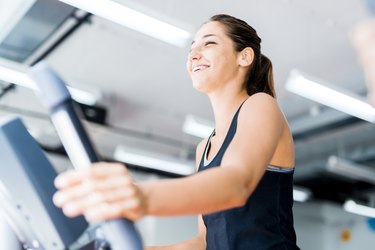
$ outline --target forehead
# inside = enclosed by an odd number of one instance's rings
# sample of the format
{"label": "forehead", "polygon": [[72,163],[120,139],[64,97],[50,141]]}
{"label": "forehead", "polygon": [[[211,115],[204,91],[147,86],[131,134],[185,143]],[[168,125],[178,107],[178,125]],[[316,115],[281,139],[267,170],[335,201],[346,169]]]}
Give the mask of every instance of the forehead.
{"label": "forehead", "polygon": [[194,41],[196,41],[205,37],[206,35],[211,34],[219,37],[223,37],[226,35],[225,26],[219,22],[215,21],[206,23],[203,25],[201,27],[196,33],[194,37]]}

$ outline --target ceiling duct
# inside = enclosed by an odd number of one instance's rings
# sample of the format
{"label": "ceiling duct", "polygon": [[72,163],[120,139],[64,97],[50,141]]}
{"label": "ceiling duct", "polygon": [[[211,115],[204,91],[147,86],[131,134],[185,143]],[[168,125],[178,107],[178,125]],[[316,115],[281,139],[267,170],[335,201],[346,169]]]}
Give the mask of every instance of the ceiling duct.
{"label": "ceiling duct", "polygon": [[[12,5],[19,16],[21,12],[25,14],[21,17],[10,15],[9,14],[7,20],[1,20],[5,27],[6,33],[0,34],[0,56],[16,62],[23,63],[71,16],[77,10],[73,7],[57,1],[43,0],[34,1],[28,0],[18,0],[18,9],[16,5]],[[7,0],[5,5],[9,5]]]}

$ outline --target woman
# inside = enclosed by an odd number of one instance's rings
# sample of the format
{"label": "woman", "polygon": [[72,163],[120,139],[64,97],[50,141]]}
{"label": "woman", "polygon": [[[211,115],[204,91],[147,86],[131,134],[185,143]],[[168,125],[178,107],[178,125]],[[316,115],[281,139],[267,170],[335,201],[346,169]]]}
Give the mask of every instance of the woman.
{"label": "woman", "polygon": [[148,249],[257,249],[298,249],[293,226],[292,203],[292,181],[294,161],[294,150],[292,136],[287,123],[275,99],[271,63],[268,58],[262,55],[260,49],[261,39],[257,36],[256,31],[243,21],[227,15],[216,15],[201,27],[194,39],[187,61],[187,68],[195,88],[207,94],[211,102],[215,118],[215,129],[210,138],[204,140],[197,146],[196,157],[198,173],[184,178],[134,184],[122,165],[102,163],[95,164],[91,170],[69,172],[60,175],[56,180],[56,185],[60,190],[54,197],[55,203],[62,208],[69,217],[83,214],[92,221],[123,217],[135,220],[145,215],[178,215],[199,214],[199,234],[194,238],[169,247],[156,247]]}

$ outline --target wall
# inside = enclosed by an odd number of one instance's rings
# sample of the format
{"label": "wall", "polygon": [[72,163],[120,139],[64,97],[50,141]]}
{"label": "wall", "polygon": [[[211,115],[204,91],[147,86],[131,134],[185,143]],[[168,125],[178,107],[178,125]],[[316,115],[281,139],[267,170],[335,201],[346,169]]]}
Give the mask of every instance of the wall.
{"label": "wall", "polygon": [[295,226],[298,244],[302,250],[371,250],[375,249],[375,231],[370,228],[367,218],[345,212],[339,205],[326,202],[310,202],[308,203],[295,203],[294,211],[295,221]]}

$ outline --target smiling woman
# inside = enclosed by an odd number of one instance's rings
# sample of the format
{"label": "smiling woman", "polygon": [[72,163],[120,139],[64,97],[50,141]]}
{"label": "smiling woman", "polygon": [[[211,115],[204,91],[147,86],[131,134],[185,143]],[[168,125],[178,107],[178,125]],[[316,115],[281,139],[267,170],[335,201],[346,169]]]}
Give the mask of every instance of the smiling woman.
{"label": "smiling woman", "polygon": [[[216,77],[222,81],[226,79],[221,77],[229,77],[230,80],[238,72],[232,70],[238,53],[243,52],[244,59],[253,60],[251,69],[246,72],[247,78],[245,82],[245,86],[250,95],[259,92],[264,92],[274,97],[275,95],[272,71],[272,63],[267,57],[261,54],[260,47],[261,40],[253,28],[242,21],[236,22],[230,19],[224,19],[222,15],[218,15],[211,18],[209,22],[205,24],[197,34],[196,37],[201,36],[199,41],[193,41],[187,62],[187,68],[193,81],[195,87],[199,87],[199,75],[194,73],[210,67],[210,60],[216,59],[222,64],[216,65],[217,72]],[[200,61],[202,55],[201,50],[206,56]],[[215,30],[215,33],[206,33]],[[248,63],[244,61],[243,63]]]}
{"label": "smiling woman", "polygon": [[63,173],[56,180],[57,191],[54,201],[69,216],[85,215],[88,219],[93,221],[124,217],[135,220],[147,215],[171,216],[197,214],[199,219],[198,235],[194,238],[171,246],[151,247],[146,249],[187,249],[242,250],[255,249],[259,250],[282,249],[297,250],[292,211],[293,199],[294,146],[292,136],[287,122],[275,99],[272,74],[272,65],[269,59],[261,54],[261,40],[254,29],[245,22],[229,15],[216,15],[203,25],[196,34],[187,59],[187,69],[194,87],[208,96],[211,102],[215,118],[215,129],[209,138],[205,139],[196,147],[196,166],[199,173],[183,178],[135,184],[124,167],[118,164],[98,163],[88,170]]}

